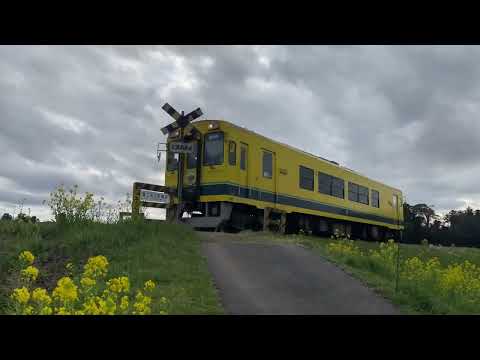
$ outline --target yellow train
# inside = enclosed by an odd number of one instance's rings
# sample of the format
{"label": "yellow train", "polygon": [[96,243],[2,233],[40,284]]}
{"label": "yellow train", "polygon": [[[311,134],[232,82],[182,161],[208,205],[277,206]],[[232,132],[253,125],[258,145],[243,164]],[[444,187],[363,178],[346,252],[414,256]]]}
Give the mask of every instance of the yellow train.
{"label": "yellow train", "polygon": [[[275,141],[223,120],[203,120],[194,122],[186,127],[183,141],[194,142],[196,152],[185,156],[183,175],[183,195],[184,206],[179,211],[177,198],[167,210],[167,217],[178,216],[178,211],[189,213],[183,220],[198,228],[242,230],[240,229],[263,229],[275,227],[282,232],[293,233],[301,230],[318,234],[326,234],[338,232],[354,237],[379,239],[396,235],[403,228],[402,191],[373,180],[333,162]],[[178,154],[167,151],[167,162],[165,178],[165,185],[173,191],[177,188]],[[180,134],[178,130],[169,135],[167,142],[178,141]],[[192,132],[192,125],[199,131]]]}

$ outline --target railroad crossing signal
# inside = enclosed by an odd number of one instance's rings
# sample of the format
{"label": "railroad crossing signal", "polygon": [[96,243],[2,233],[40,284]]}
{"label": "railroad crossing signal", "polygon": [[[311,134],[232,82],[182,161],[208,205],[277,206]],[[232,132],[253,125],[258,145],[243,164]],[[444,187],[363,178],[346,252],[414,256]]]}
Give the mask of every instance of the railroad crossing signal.
{"label": "railroad crossing signal", "polygon": [[165,135],[179,128],[185,128],[190,122],[204,114],[199,107],[186,115],[181,114],[177,112],[174,108],[167,103],[161,108],[168,113],[172,117],[176,120],[172,123],[166,126],[161,129],[162,133]]}

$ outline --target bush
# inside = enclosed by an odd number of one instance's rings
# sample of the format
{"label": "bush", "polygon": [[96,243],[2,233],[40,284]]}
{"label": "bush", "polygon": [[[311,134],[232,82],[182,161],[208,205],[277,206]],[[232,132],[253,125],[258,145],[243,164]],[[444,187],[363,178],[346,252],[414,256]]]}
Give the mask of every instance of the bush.
{"label": "bush", "polygon": [[9,221],[13,219],[12,215],[8,214],[9,213],[4,213],[2,216],[1,220]]}
{"label": "bush", "polygon": [[120,220],[119,212],[124,211],[128,212],[131,208],[131,200],[128,193],[127,193],[125,202],[118,201],[115,205],[106,203],[102,196],[97,202],[92,193],[86,192],[83,198],[78,192],[78,185],[74,185],[70,190],[66,191],[63,185],[59,185],[50,195],[50,199],[46,202],[50,207],[57,223],[64,224],[82,223],[95,221],[99,222],[114,223]]}

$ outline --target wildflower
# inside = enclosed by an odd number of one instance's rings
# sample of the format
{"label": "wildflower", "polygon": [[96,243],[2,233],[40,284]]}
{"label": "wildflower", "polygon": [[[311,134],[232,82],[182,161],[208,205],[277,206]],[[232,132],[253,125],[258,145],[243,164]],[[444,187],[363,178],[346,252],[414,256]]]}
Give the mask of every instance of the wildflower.
{"label": "wildflower", "polygon": [[53,291],[53,298],[58,299],[64,302],[74,301],[78,299],[77,287],[74,283],[71,278],[67,277],[62,277],[57,283],[57,287]]}
{"label": "wildflower", "polygon": [[30,265],[25,270],[24,268],[21,272],[22,277],[28,281],[34,281],[37,279],[39,272],[40,271],[36,268]]}
{"label": "wildflower", "polygon": [[85,288],[90,288],[96,285],[96,280],[93,279],[88,277],[82,277],[80,281],[80,284]]}
{"label": "wildflower", "polygon": [[108,290],[114,293],[118,293],[125,292],[125,293],[129,292],[130,286],[128,277],[117,277],[119,278],[114,278],[110,279],[107,283],[107,286]]}
{"label": "wildflower", "polygon": [[69,262],[71,263],[67,263],[65,267],[69,275],[73,275],[74,268],[73,263]]}
{"label": "wildflower", "polygon": [[94,278],[103,277],[105,276],[107,272],[107,268],[109,264],[107,259],[103,256],[99,255],[101,256],[97,256],[89,258],[86,265],[84,267],[84,271],[83,276],[86,277]]}
{"label": "wildflower", "polygon": [[151,298],[144,295],[143,295],[141,291],[138,291],[136,297],[135,296],[136,301],[133,305],[134,310],[133,314],[140,315],[145,315],[150,314],[151,310],[150,308]]}
{"label": "wildflower", "polygon": [[19,256],[19,260],[20,260],[28,264],[33,264],[35,258],[33,254],[29,251],[23,251]]}
{"label": "wildflower", "polygon": [[23,315],[32,315],[34,310],[32,306],[27,306],[23,311]]}
{"label": "wildflower", "polygon": [[47,306],[44,307],[40,310],[39,315],[51,315],[52,313],[52,308]]}
{"label": "wildflower", "polygon": [[107,300],[105,300],[99,297],[95,297],[95,299],[98,305],[99,314],[105,315],[106,314],[109,312],[109,305],[107,302]]}
{"label": "wildflower", "polygon": [[120,307],[121,310],[125,312],[127,309],[128,311],[129,303],[128,296],[123,296],[121,300]]}
{"label": "wildflower", "polygon": [[144,286],[144,290],[147,291],[152,291],[155,287],[156,286],[154,282],[151,280],[147,280],[149,281],[145,282]]}
{"label": "wildflower", "polygon": [[100,310],[97,304],[93,298],[88,298],[85,302],[83,306],[83,310],[85,314],[90,315],[96,315],[100,314]]}
{"label": "wildflower", "polygon": [[19,304],[27,304],[30,298],[30,294],[28,289],[25,287],[20,288],[14,289],[13,294],[12,292],[11,298],[17,302]]}
{"label": "wildflower", "polygon": [[57,309],[56,315],[71,315],[71,311],[70,313],[65,307],[61,307]]}
{"label": "wildflower", "polygon": [[49,305],[51,302],[52,301],[46,290],[47,289],[37,288],[32,292],[32,300],[40,304],[42,304]]}

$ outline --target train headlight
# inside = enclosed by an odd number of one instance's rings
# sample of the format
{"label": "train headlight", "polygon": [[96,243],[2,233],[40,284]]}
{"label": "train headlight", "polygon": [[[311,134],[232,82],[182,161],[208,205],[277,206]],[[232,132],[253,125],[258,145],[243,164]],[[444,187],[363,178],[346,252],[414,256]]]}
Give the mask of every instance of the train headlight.
{"label": "train headlight", "polygon": [[211,122],[210,124],[209,122],[208,129],[210,130],[214,130],[219,128],[219,124],[215,122]]}

